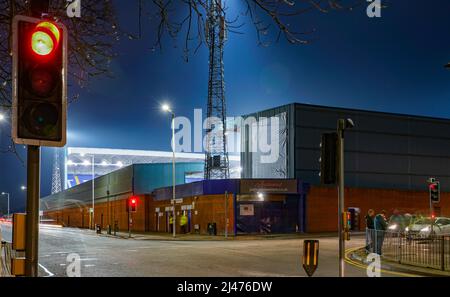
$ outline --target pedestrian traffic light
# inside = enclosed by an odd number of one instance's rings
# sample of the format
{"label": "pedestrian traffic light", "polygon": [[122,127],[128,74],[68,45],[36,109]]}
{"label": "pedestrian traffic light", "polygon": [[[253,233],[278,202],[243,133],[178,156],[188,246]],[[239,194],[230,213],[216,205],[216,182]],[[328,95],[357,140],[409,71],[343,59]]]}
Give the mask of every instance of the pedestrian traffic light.
{"label": "pedestrian traffic light", "polygon": [[66,105],[67,63],[67,31],[63,24],[48,20],[18,15],[13,20],[13,82],[12,135],[15,143],[40,146],[64,146],[66,142]]}
{"label": "pedestrian traffic light", "polygon": [[321,146],[320,167],[320,176],[322,184],[335,184],[337,180],[337,132],[327,133],[322,134],[322,140],[320,146]]}
{"label": "pedestrian traffic light", "polygon": [[131,197],[129,200],[129,211],[134,212],[138,211],[137,210],[137,198],[135,197]]}
{"label": "pedestrian traffic light", "polygon": [[440,185],[439,181],[435,181],[429,184],[429,190],[430,198],[431,202],[436,203],[438,203],[440,200]]}
{"label": "pedestrian traffic light", "polygon": [[342,224],[344,235],[344,239],[348,241],[349,240],[350,240],[351,221],[351,213],[348,211],[344,211],[342,214]]}

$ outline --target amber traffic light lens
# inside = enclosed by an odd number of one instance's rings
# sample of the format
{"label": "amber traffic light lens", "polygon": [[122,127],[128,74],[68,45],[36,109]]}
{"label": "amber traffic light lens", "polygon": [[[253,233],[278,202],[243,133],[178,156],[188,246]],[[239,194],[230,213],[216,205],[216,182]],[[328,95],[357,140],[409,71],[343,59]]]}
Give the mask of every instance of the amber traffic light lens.
{"label": "amber traffic light lens", "polygon": [[39,66],[31,71],[30,76],[30,81],[31,91],[35,94],[41,97],[46,97],[51,94],[55,87],[55,76],[53,72],[50,68],[46,67]]}

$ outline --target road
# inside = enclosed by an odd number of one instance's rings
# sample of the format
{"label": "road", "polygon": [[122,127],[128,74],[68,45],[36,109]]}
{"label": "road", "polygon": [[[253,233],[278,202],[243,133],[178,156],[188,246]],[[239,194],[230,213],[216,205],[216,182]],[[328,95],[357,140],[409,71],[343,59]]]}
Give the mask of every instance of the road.
{"label": "road", "polygon": [[[80,255],[80,271],[82,277],[101,276],[241,276],[247,277],[254,276],[258,277],[275,276],[306,276],[301,265],[302,239],[270,239],[215,241],[176,241],[124,239],[96,235],[94,231],[82,229],[70,228],[40,227],[40,246],[39,250],[40,276],[51,276],[64,277],[68,266],[67,255],[74,253]],[[320,237],[319,266],[314,276],[338,276],[338,263],[337,238],[333,237]],[[367,272],[363,269],[346,263],[346,275],[365,277]],[[356,237],[346,244],[348,248],[364,245],[363,238]],[[1,225],[4,239],[10,237],[10,226]]]}

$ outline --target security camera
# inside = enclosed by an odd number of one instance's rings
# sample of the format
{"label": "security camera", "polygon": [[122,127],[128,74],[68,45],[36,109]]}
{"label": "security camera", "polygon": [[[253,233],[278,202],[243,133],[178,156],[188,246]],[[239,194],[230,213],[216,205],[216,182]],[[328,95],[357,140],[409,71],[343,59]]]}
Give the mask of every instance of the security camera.
{"label": "security camera", "polygon": [[354,127],[355,126],[353,120],[349,118],[347,118],[345,122],[345,127],[346,129],[350,129]]}

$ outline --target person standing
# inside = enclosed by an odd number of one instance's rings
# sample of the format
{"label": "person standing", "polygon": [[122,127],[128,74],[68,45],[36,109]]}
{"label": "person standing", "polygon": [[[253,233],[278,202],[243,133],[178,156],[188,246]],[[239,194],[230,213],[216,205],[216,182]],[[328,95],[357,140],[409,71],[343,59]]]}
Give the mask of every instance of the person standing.
{"label": "person standing", "polygon": [[375,252],[379,255],[383,254],[382,253],[382,247],[387,226],[386,211],[382,210],[379,214],[375,216],[374,222],[375,232]]}
{"label": "person standing", "polygon": [[172,233],[173,233],[173,217],[171,214],[169,217],[169,232]]}
{"label": "person standing", "polygon": [[366,251],[369,253],[374,252],[373,248],[374,246],[374,222],[375,212],[373,209],[369,209],[365,217],[366,227]]}
{"label": "person standing", "polygon": [[184,235],[185,233],[186,235],[187,231],[188,218],[185,211],[183,211],[183,213],[180,219],[180,223],[181,231]]}

